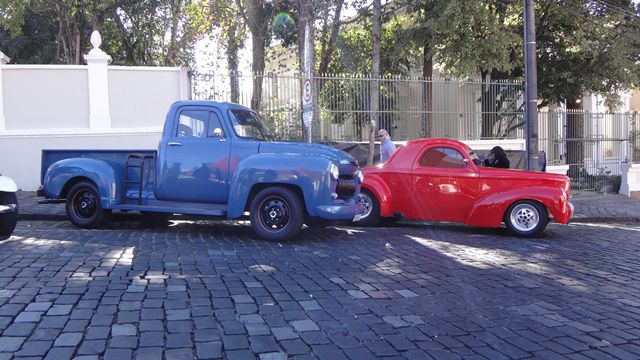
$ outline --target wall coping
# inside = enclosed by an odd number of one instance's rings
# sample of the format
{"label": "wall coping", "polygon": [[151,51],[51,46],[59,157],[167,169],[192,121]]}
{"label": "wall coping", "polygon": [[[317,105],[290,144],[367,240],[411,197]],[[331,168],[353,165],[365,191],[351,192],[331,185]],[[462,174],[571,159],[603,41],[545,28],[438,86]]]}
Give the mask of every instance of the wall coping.
{"label": "wall coping", "polygon": [[78,128],[50,129],[30,129],[8,130],[0,133],[0,139],[23,138],[36,138],[45,136],[58,138],[71,137],[99,136],[120,135],[162,134],[163,128],[161,127],[138,127],[136,128],[118,128],[100,129]]}

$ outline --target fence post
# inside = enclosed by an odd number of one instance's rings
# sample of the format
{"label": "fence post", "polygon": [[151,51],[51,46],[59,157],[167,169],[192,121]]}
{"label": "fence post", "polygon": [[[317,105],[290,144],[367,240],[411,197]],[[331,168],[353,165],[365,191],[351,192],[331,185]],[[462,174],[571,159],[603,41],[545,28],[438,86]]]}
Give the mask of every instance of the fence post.
{"label": "fence post", "polygon": [[2,132],[6,130],[6,121],[4,113],[3,92],[3,84],[2,71],[3,66],[9,62],[10,58],[0,51],[0,132]]}
{"label": "fence post", "polygon": [[106,129],[111,127],[111,121],[109,107],[109,93],[108,74],[107,65],[111,62],[111,57],[99,48],[102,42],[101,37],[98,31],[94,30],[91,35],[91,43],[93,47],[84,57],[88,67],[89,103],[89,127],[92,129]]}

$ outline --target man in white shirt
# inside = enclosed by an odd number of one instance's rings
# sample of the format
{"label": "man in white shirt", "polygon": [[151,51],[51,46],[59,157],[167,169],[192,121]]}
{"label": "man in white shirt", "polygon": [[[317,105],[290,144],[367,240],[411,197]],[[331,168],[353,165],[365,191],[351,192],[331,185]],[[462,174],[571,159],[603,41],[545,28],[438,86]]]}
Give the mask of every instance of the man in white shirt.
{"label": "man in white shirt", "polygon": [[378,138],[381,143],[380,148],[380,159],[381,163],[386,162],[396,149],[395,145],[392,141],[386,129],[381,129],[378,133]]}

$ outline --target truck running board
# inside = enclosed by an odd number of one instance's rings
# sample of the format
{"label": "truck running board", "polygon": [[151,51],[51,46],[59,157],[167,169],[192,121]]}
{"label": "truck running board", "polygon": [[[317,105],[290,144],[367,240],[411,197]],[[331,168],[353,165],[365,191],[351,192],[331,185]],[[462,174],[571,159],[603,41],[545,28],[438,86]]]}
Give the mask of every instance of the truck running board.
{"label": "truck running board", "polygon": [[147,212],[156,212],[178,214],[212,216],[218,216],[227,217],[227,205],[209,204],[173,203],[172,203],[165,205],[143,205],[127,204],[113,205],[111,209],[118,210],[136,211]]}

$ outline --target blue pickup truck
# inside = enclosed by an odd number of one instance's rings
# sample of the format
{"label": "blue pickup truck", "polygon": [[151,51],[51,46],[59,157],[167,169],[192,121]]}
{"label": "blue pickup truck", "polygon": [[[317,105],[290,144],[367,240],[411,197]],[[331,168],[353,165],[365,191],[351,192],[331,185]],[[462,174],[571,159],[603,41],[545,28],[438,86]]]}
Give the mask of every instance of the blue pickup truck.
{"label": "blue pickup truck", "polygon": [[67,217],[79,228],[94,228],[100,226],[112,210],[139,211],[149,219],[166,220],[170,214],[182,214],[238,218],[248,211],[254,232],[263,239],[277,241],[288,239],[296,235],[305,223],[316,224],[328,220],[358,220],[364,208],[359,201],[363,174],[356,160],[346,153],[326,145],[271,141],[259,115],[250,109],[236,104],[207,101],[180,101],[173,104],[168,113],[158,150],[43,150],[42,160],[41,193],[50,202],[66,202]]}

